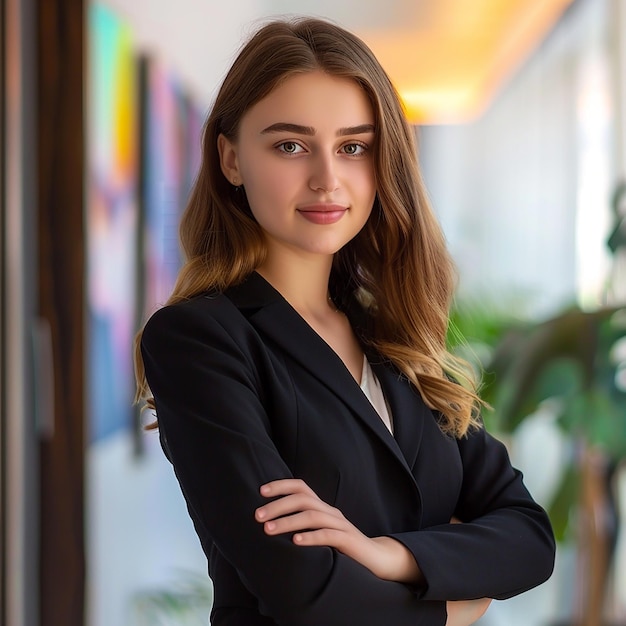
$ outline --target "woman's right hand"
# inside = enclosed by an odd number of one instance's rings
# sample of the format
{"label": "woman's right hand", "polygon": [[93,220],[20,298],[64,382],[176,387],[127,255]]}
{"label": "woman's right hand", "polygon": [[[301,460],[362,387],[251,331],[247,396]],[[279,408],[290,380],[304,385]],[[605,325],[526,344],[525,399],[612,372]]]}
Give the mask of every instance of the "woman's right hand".
{"label": "woman's right hand", "polygon": [[489,598],[481,598],[481,599],[461,601],[448,601],[446,604],[448,618],[447,616],[446,626],[468,626],[475,623],[487,610],[492,600]]}

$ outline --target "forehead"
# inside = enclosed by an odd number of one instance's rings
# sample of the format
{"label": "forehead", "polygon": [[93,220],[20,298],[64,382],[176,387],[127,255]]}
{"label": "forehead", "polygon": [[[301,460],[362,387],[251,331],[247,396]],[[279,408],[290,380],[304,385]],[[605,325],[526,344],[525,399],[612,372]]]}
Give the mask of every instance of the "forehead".
{"label": "forehead", "polygon": [[242,119],[242,130],[245,126],[250,129],[260,126],[265,128],[273,123],[282,122],[306,125],[321,130],[326,128],[333,129],[374,123],[373,109],[368,97],[363,89],[356,81],[349,78],[333,76],[320,71],[293,75],[283,81],[265,97],[250,108]]}

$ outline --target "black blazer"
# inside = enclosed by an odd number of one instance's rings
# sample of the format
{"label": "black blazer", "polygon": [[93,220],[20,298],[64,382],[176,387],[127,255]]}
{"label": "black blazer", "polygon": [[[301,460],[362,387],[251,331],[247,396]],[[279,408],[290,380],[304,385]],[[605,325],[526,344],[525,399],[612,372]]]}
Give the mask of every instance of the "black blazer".
{"label": "black blazer", "polygon": [[[436,417],[405,378],[373,353],[368,355],[391,410],[395,435],[390,433],[338,356],[268,282],[254,272],[245,283],[222,294],[208,294],[156,311],[144,330],[142,348],[147,378],[155,398],[162,447],[172,463],[209,564],[209,572],[214,584],[213,626],[261,626],[276,625],[443,626],[446,621],[445,601],[486,597],[505,599],[545,581],[552,572],[555,546],[549,520],[524,487],[520,473],[512,468],[503,445],[481,429],[458,441],[441,433]],[[428,583],[424,589],[379,579],[359,564],[331,548],[294,546],[290,536],[267,536],[253,514],[265,501],[258,488],[269,480],[299,476],[325,501],[340,509],[367,536],[389,535],[404,543],[414,555]],[[453,515],[465,523],[448,524]]]}

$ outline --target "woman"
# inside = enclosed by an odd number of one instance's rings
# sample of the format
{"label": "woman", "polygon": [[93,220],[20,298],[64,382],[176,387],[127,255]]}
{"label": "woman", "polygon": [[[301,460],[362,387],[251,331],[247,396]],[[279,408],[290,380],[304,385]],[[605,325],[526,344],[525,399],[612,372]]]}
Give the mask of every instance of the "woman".
{"label": "woman", "polygon": [[162,447],[173,465],[208,562],[214,585],[213,625],[324,625],[465,626],[482,616],[492,598],[507,598],[545,581],[552,571],[555,544],[546,514],[530,497],[502,446],[485,432],[478,419],[479,400],[461,364],[445,350],[445,336],[453,287],[452,265],[420,180],[412,135],[393,87],[369,49],[359,39],[335,25],[313,19],[273,22],[260,29],[241,51],[225,79],[205,126],[202,166],[180,228],[187,260],[168,305],[151,317],[143,332],[137,357],[139,393],[156,410]]}

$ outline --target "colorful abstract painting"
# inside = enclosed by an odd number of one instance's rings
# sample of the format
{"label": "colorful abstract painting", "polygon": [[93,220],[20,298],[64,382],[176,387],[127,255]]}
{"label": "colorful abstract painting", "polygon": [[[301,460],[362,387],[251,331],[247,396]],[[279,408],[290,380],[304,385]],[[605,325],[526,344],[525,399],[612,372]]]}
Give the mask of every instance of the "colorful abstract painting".
{"label": "colorful abstract painting", "polygon": [[89,10],[88,40],[89,44],[88,69],[88,170],[86,223],[88,250],[88,308],[89,428],[91,441],[105,437],[119,429],[132,427],[134,382],[132,363],[132,343],[136,325],[137,223],[137,204],[139,169],[138,158],[138,125],[137,68],[129,29],[109,9],[94,3]]}
{"label": "colorful abstract painting", "polygon": [[172,290],[182,263],[182,256],[179,243],[178,228],[182,213],[187,203],[190,190],[198,169],[200,156],[201,114],[172,72],[159,62],[149,59],[143,59],[141,88],[143,128],[142,147],[142,209],[144,261],[143,309],[145,318],[165,303]]}
{"label": "colorful abstract painting", "polygon": [[86,225],[88,241],[89,425],[92,442],[106,437],[120,429],[137,427],[137,416],[134,409],[133,340],[136,331],[154,310],[165,303],[171,292],[182,263],[178,234],[178,226],[200,163],[200,146],[203,115],[174,74],[159,62],[138,56],[129,27],[111,10],[99,4],[91,4],[89,11],[88,107],[89,111],[88,152],[89,156]]}

